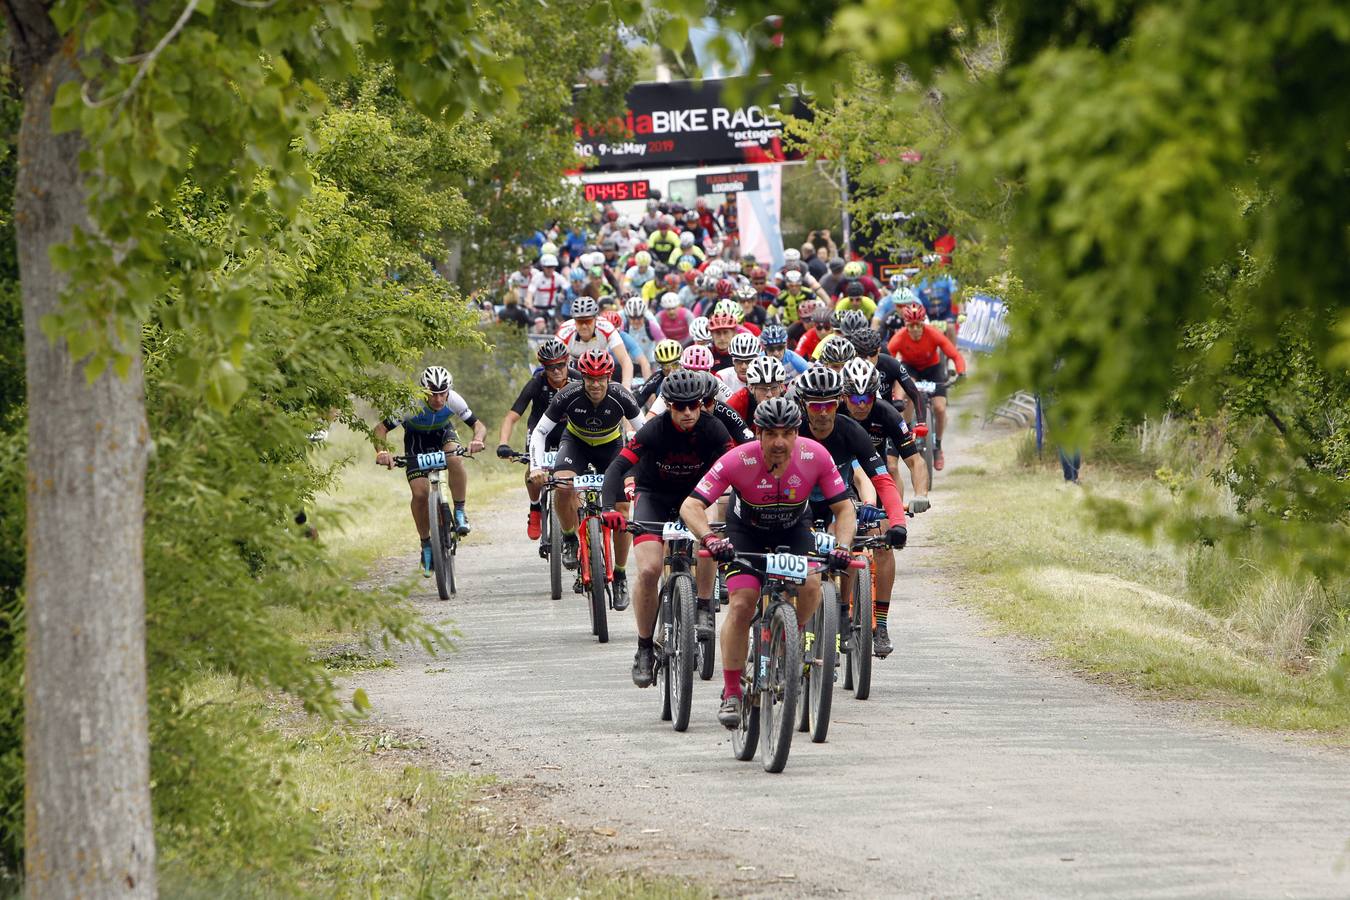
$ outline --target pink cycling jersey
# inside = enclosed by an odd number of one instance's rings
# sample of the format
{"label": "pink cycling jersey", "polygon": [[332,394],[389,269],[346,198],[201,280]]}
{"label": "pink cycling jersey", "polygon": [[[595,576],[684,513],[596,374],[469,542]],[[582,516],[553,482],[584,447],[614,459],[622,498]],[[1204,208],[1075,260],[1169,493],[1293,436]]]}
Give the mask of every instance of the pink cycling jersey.
{"label": "pink cycling jersey", "polygon": [[818,487],[829,505],[848,497],[847,489],[828,451],[819,442],[799,436],[782,475],[772,475],[764,461],[760,441],[752,441],[727,452],[711,467],[692,493],[710,506],[729,487],[734,491],[729,516],[745,525],[764,530],[790,529],[802,518],[814,488]]}

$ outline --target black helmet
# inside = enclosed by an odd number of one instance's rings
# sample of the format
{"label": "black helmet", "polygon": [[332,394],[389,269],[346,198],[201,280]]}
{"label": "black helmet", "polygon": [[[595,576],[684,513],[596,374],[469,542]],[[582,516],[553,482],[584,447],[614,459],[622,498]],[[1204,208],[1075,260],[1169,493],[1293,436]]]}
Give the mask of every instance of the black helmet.
{"label": "black helmet", "polygon": [[880,333],[870,328],[866,328],[850,333],[848,336],[860,357],[869,357],[879,353],[882,341]]}
{"label": "black helmet", "polygon": [[537,358],[542,365],[568,358],[569,353],[567,346],[557,337],[549,337],[539,347],[536,352]]}
{"label": "black helmet", "polygon": [[817,324],[828,324],[833,325],[834,321],[833,310],[828,306],[822,306],[815,311],[812,317],[813,322]]}
{"label": "black helmet", "polygon": [[842,392],[842,377],[839,372],[821,364],[815,364],[800,376],[794,385],[797,395],[804,400],[829,400],[838,398]]}
{"label": "black helmet", "polygon": [[668,404],[675,402],[688,402],[702,400],[706,389],[704,374],[693,370],[680,369],[672,372],[663,379],[660,390],[662,399]]}
{"label": "black helmet", "polygon": [[722,384],[721,380],[711,372],[701,372],[700,374],[704,378],[705,384],[705,389],[703,397],[705,402],[716,399],[719,395]]}
{"label": "black helmet", "polygon": [[761,429],[780,428],[797,429],[801,423],[801,411],[799,405],[784,397],[769,399],[757,405],[754,412],[754,424]]}
{"label": "black helmet", "polygon": [[842,332],[848,333],[869,328],[869,320],[865,313],[860,310],[852,309],[842,311],[839,318],[840,328]]}
{"label": "black helmet", "polygon": [[845,260],[842,258],[837,256],[831,258],[828,262],[828,266],[829,270],[835,273],[841,273],[845,265]]}
{"label": "black helmet", "polygon": [[845,295],[850,298],[863,296],[865,293],[865,288],[859,280],[854,280],[849,282],[845,290]]}

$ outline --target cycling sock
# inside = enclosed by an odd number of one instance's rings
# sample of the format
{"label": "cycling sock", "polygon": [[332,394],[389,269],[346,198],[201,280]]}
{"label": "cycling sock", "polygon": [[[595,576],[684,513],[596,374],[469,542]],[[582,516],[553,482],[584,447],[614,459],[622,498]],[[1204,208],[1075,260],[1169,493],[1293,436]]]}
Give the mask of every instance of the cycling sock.
{"label": "cycling sock", "polygon": [[613,572],[613,578],[621,580],[626,580],[626,572],[623,566],[616,565]]}
{"label": "cycling sock", "polygon": [[576,530],[575,527],[570,530],[566,529],[567,528],[562,529],[562,535],[566,538],[575,538],[576,534]]}
{"label": "cycling sock", "polygon": [[652,649],[654,646],[654,639],[651,637],[644,638],[642,637],[638,637],[638,645],[639,649]]}
{"label": "cycling sock", "polygon": [[741,681],[743,669],[736,669],[724,668],[724,688],[723,697],[738,696],[742,696],[742,690]]}
{"label": "cycling sock", "polygon": [[465,508],[465,501],[460,500],[456,500],[454,503],[454,509],[457,511],[463,511]]}
{"label": "cycling sock", "polygon": [[422,547],[430,546],[430,537],[420,539]]}
{"label": "cycling sock", "polygon": [[942,442],[941,438],[935,438],[935,448],[940,450],[942,446]]}
{"label": "cycling sock", "polygon": [[540,502],[536,501],[529,504],[529,509],[532,511],[539,512],[542,508]]}
{"label": "cycling sock", "polygon": [[697,608],[704,610],[708,610],[712,608],[713,602],[711,598],[697,598]]}
{"label": "cycling sock", "polygon": [[888,601],[877,601],[875,604],[875,621],[878,626],[882,626],[886,625],[890,602]]}

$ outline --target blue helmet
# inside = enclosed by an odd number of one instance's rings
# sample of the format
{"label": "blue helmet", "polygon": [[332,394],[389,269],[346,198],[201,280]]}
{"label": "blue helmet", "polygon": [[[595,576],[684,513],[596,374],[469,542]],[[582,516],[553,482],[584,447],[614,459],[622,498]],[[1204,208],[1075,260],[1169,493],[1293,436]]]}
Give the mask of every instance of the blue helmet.
{"label": "blue helmet", "polygon": [[780,324],[766,324],[763,329],[760,338],[763,345],[767,348],[771,347],[786,346],[788,339],[788,333],[786,328]]}

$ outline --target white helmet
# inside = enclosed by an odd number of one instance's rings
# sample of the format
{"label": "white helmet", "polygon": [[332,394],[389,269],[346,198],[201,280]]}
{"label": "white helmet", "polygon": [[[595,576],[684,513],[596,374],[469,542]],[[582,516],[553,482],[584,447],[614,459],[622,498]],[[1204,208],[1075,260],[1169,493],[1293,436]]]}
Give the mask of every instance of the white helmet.
{"label": "white helmet", "polygon": [[702,343],[711,341],[711,334],[709,328],[709,321],[707,317],[699,316],[692,321],[689,328],[689,336],[691,341]]}
{"label": "white helmet", "polygon": [[624,303],[624,312],[629,319],[643,319],[647,310],[647,304],[640,296],[635,296],[627,299]]}
{"label": "white helmet", "polygon": [[635,253],[633,258],[634,264],[640,268],[645,268],[651,264],[651,255],[646,249]]}
{"label": "white helmet", "polygon": [[788,270],[784,276],[786,282],[790,285],[796,285],[802,283],[802,272],[795,270]]}
{"label": "white helmet", "polygon": [[801,258],[801,255],[799,250],[792,248],[784,250],[784,257],[785,263],[790,263],[799,262]]}
{"label": "white helmet", "polygon": [[572,315],[573,319],[580,318],[593,318],[598,314],[599,308],[599,304],[595,299],[588,296],[576,297],[572,304]]}
{"label": "white helmet", "polygon": [[557,257],[551,254],[543,254],[539,260],[541,267],[557,267],[559,263]]}
{"label": "white helmet", "polygon": [[787,378],[786,368],[781,361],[774,357],[765,355],[757,358],[751,363],[746,372],[746,380],[748,385],[765,384],[781,384],[786,382]]}
{"label": "white helmet", "polygon": [[615,227],[619,229],[624,229],[629,228],[631,224],[629,220],[626,216],[620,216],[615,222]]}
{"label": "white helmet", "polygon": [[705,273],[710,277],[714,279],[718,279],[722,277],[725,271],[725,266],[723,262],[715,260],[709,263],[705,268]]}
{"label": "white helmet", "polygon": [[434,365],[426,368],[420,377],[420,384],[428,390],[437,393],[451,389],[453,382],[450,372],[442,366]]}
{"label": "white helmet", "polygon": [[730,344],[730,354],[733,359],[752,359],[760,355],[762,351],[761,343],[758,337],[748,332],[743,332],[735,335]]}
{"label": "white helmet", "polygon": [[681,302],[678,296],[675,292],[667,292],[660,298],[660,308],[664,310],[672,310],[681,307]]}
{"label": "white helmet", "polygon": [[693,245],[695,240],[694,235],[690,232],[682,232],[680,236],[680,247],[689,247]]}

